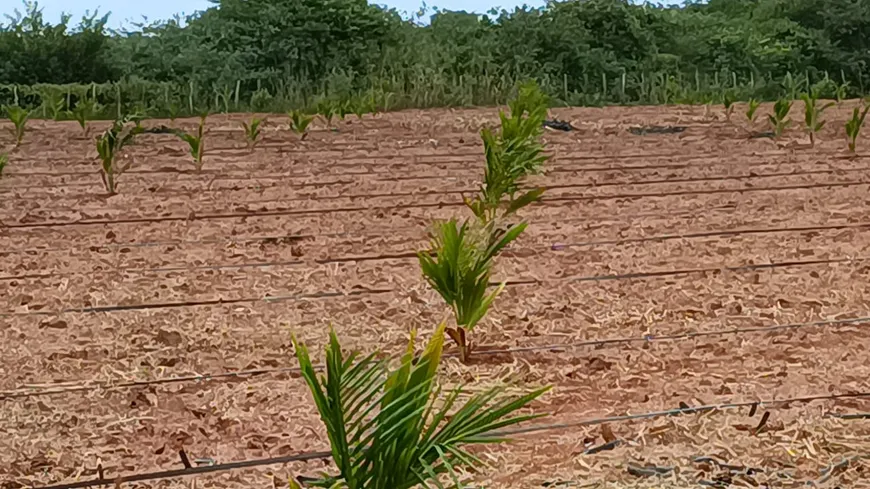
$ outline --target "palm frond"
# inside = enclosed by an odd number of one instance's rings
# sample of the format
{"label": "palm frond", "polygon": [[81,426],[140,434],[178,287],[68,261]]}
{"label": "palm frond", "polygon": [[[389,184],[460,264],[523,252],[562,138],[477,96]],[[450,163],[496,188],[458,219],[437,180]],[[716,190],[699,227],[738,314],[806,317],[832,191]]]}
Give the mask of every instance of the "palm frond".
{"label": "palm frond", "polygon": [[414,487],[444,487],[440,479],[444,474],[453,481],[453,487],[461,486],[456,467],[475,468],[483,463],[461,447],[475,443],[494,443],[502,441],[499,437],[486,435],[491,431],[537,417],[515,414],[547,390],[540,389],[522,396],[508,397],[503,395],[503,389],[496,388],[474,396],[455,410],[462,389],[456,389],[442,400],[437,383],[437,371],[442,357],[445,326],[441,324],[420,357],[414,361],[413,339],[395,369],[372,354],[361,359],[355,354],[345,355],[333,330],[326,351],[325,375],[317,376],[305,345],[293,340],[303,377],[308,385],[326,428],[338,475],[324,477],[314,482],[317,487],[346,487],[350,489],[408,489]]}

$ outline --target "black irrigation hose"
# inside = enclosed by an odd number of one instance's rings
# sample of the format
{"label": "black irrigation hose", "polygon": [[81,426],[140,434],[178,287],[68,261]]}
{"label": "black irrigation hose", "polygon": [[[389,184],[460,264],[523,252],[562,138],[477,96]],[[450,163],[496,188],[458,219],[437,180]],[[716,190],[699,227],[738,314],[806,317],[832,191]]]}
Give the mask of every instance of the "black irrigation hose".
{"label": "black irrigation hose", "polygon": [[[854,392],[856,393],[805,396],[792,398],[715,404],[681,408],[630,415],[622,415],[590,419],[576,422],[550,424],[490,432],[491,437],[499,437],[532,433],[637,420],[643,420],[669,416],[675,416],[714,411],[721,411],[754,406],[775,407],[784,405],[786,409],[797,403],[804,404],[817,401],[862,398],[870,397],[870,392]],[[199,467],[132,474],[115,478],[102,477],[98,479],[78,482],[37,487],[36,489],[81,489],[105,485],[118,487],[122,483],[172,478],[207,473],[220,472],[269,465],[285,464],[291,462],[318,460],[326,460],[332,457],[330,452],[308,452],[295,455],[242,461]]]}
{"label": "black irrigation hose", "polygon": [[[745,235],[788,233],[803,233],[807,232],[870,228],[870,222],[848,224],[770,228],[755,228],[728,230],[706,231],[620,239],[600,240],[572,243],[560,243],[542,247],[538,250],[534,248],[524,248],[520,250],[537,252],[556,251],[572,248],[600,246],[615,246],[648,242],[662,242],[672,240],[684,240],[715,237],[729,237]],[[91,275],[99,273],[107,274],[111,273],[138,274],[176,272],[235,270],[258,268],[284,267],[304,264],[310,262],[305,260],[293,260],[289,261],[259,262],[236,264],[229,264],[186,266],[182,265],[145,268],[128,268],[122,267],[103,270],[92,270],[84,273]],[[408,251],[386,254],[349,256],[319,259],[312,261],[318,265],[340,263],[406,259],[416,259],[417,251]],[[58,272],[0,276],[0,281],[54,278],[75,275],[69,272]],[[296,237],[286,237],[293,239],[304,239],[301,235]],[[506,252],[504,256],[512,256],[513,252]],[[353,233],[341,233],[347,235]]]}
{"label": "black irrigation hose", "polygon": [[[107,225],[202,220],[212,220],[272,217],[280,216],[333,214],[351,212],[391,211],[401,209],[416,209],[458,207],[465,206],[464,202],[437,202],[431,203],[365,207],[358,206],[327,209],[292,209],[257,212],[241,212],[221,214],[210,214],[157,217],[140,217],[120,219],[87,219],[75,221],[61,222],[16,223],[2,225],[8,229],[25,229],[67,227],[89,225]],[[661,198],[692,195],[736,194],[829,188],[841,188],[855,186],[870,185],[870,180],[846,182],[823,182],[811,184],[774,187],[752,187],[721,189],[687,190],[672,192],[652,192],[606,195],[569,195],[554,197],[543,197],[540,201],[556,203],[619,200],[632,200],[646,198]]]}
{"label": "black irrigation hose", "polygon": [[[539,352],[556,352],[586,347],[624,345],[636,343],[646,343],[690,340],[703,337],[749,334],[757,334],[814,327],[836,327],[857,326],[870,324],[870,316],[854,318],[756,327],[734,328],[724,330],[693,332],[665,335],[646,335],[642,337],[626,337],[583,341],[568,343],[486,350],[482,349],[475,350],[474,356],[479,356]],[[299,369],[295,367],[283,367],[281,368],[255,369],[243,371],[175,377],[171,378],[117,383],[103,382],[82,385],[70,386],[71,381],[66,382],[67,387],[47,388],[22,392],[24,388],[4,393],[0,391],[0,400],[26,398],[74,392],[103,390],[110,391],[153,385],[210,381],[233,378],[248,378],[268,374],[298,373]],[[445,354],[444,357],[456,357],[456,354]],[[319,370],[323,366],[314,366]]]}
{"label": "black irrigation hose", "polygon": [[[201,178],[197,179],[175,180],[172,184],[197,183],[209,182],[208,188],[215,181],[254,181],[259,183],[249,184],[240,188],[246,190],[268,188],[280,186],[291,188],[321,187],[354,183],[359,180],[342,180],[341,178],[353,178],[395,174],[395,170],[390,169],[382,171],[346,172],[329,174],[336,181],[291,183],[287,180],[312,177],[310,173],[282,174],[271,174],[251,176],[226,175],[226,172],[216,173],[212,179],[206,180]],[[714,167],[720,164],[717,160],[711,163],[697,164],[684,164],[668,163],[649,165],[615,165],[603,166],[549,165],[544,173],[549,174],[561,173],[624,172],[668,169],[673,170]],[[458,171],[453,171],[446,175],[435,174],[416,176],[375,178],[374,182],[390,182],[455,178]],[[814,171],[755,175],[759,177],[862,171],[865,169],[837,168],[828,168]],[[54,189],[80,187],[94,187],[93,183],[70,183],[61,185],[35,185],[14,187],[15,192],[28,189]],[[760,163],[755,162],[730,164],[728,168],[741,167],[751,168],[760,166],[783,165],[804,165],[808,162],[792,162],[778,163],[766,161]],[[234,191],[238,188],[215,188],[180,190],[168,195],[187,195],[192,193]],[[46,194],[23,197],[24,200],[44,199]],[[178,174],[209,175],[213,172],[203,173],[179,171]],[[68,199],[81,198],[81,194],[61,195]],[[623,184],[619,182],[601,182],[595,186]],[[132,174],[151,174],[159,172],[132,172]],[[684,179],[671,181],[675,183],[695,180]],[[276,180],[270,184],[261,184],[265,180]],[[742,178],[752,178],[751,174]],[[711,180],[718,179],[714,177],[707,177]],[[91,172],[82,174],[92,176]],[[444,168],[435,168],[435,170],[444,170]],[[651,182],[636,182],[639,184]]]}
{"label": "black irrigation hose", "polygon": [[[205,299],[201,300],[83,307],[84,308],[68,308],[55,311],[1,312],[0,317],[45,316],[53,316],[70,313],[96,313],[169,308],[192,307],[242,303],[273,302],[323,298],[382,294],[395,292],[395,289],[357,289],[349,292],[329,291],[278,296],[256,297],[224,299]],[[508,286],[537,285],[545,285],[549,283],[566,281],[575,282],[593,282],[631,280],[706,273],[738,272],[843,263],[870,261],[870,257],[854,257],[848,258],[822,259],[756,264],[727,267],[716,267],[638,272],[589,276],[565,277],[545,280],[531,279],[518,279],[501,282],[490,282],[491,287],[501,284]]]}
{"label": "black irrigation hose", "polygon": [[[284,240],[296,241],[309,239],[324,238],[347,237],[351,236],[372,238],[383,237],[388,234],[393,236],[399,231],[403,231],[424,229],[424,226],[404,226],[383,228],[371,233],[347,232],[312,234],[299,234],[264,236],[234,237],[228,237],[191,240],[172,240],[148,242],[113,243],[88,246],[80,246],[61,248],[33,248],[10,250],[0,250],[0,256],[7,256],[11,254],[23,253],[66,252],[93,248],[110,249],[167,246],[232,243],[245,243]],[[588,217],[563,219],[560,215],[553,218],[536,219],[536,223],[543,224],[551,224],[555,222],[560,224],[577,223],[610,222],[614,216],[608,215],[599,217]],[[631,214],[631,218],[652,218],[697,217],[699,211],[678,211],[665,213],[659,212],[652,212]],[[707,213],[721,211],[726,211],[730,213],[738,209],[734,204],[707,207],[703,211]]]}
{"label": "black irrigation hose", "polygon": [[[850,169],[828,169],[791,172],[785,172],[699,177],[677,178],[667,178],[633,181],[588,182],[544,185],[539,186],[547,190],[585,189],[611,187],[642,186],[711,182],[739,181],[826,174],[836,174],[870,172],[870,166]],[[462,189],[367,193],[340,195],[328,195],[300,196],[277,199],[241,201],[233,201],[238,205],[252,206],[285,202],[330,202],[342,200],[386,199],[397,198],[442,196],[474,194],[476,188],[463,188]],[[325,184],[320,183],[288,185],[286,186],[321,187],[333,184],[340,185],[349,185],[359,183],[354,181],[338,181]],[[62,207],[40,207],[40,212],[66,212],[72,210]],[[162,198],[175,195],[185,195],[204,192],[198,189],[171,194],[163,193],[158,196]],[[104,208],[84,207],[75,207],[76,212],[98,212]],[[52,200],[66,199],[77,200],[81,198],[74,196],[60,196]],[[47,196],[43,195],[23,200],[45,199]],[[267,187],[283,186],[281,182]],[[236,189],[217,189],[223,191],[233,191]]]}
{"label": "black irrigation hose", "polygon": [[[357,168],[366,163],[360,163],[359,160],[369,160],[373,162],[396,159],[405,160],[398,163],[388,163],[388,165],[433,165],[449,163],[465,164],[464,157],[483,158],[483,145],[477,145],[475,151],[417,155],[397,154],[382,154],[349,156],[345,154],[340,158],[358,160],[352,163],[336,162],[324,157],[323,164],[330,167]],[[672,160],[710,159],[721,158],[721,153],[705,153],[693,154],[684,152],[611,154],[587,155],[562,155],[551,151],[552,159],[556,161],[582,161],[650,159],[660,158]],[[183,174],[192,173],[202,175],[219,174],[223,171],[207,168],[198,173],[193,170],[180,170],[174,168],[168,171],[160,170],[132,170],[126,173],[130,175],[157,174]],[[41,175],[48,176],[93,176],[94,171],[60,172],[12,172],[3,174],[8,177]],[[758,158],[781,156],[789,156],[786,152],[779,151],[761,152],[754,151],[743,153],[734,153],[729,156],[742,156]],[[856,159],[850,156],[841,156],[837,154],[821,153],[807,156],[823,156],[840,159]],[[437,161],[420,161],[432,158],[459,158],[460,160]],[[247,154],[247,150],[240,148],[221,148],[225,150],[240,150]],[[239,167],[239,171],[251,171],[250,166]],[[548,146],[563,146],[557,142],[550,142]],[[571,150],[575,145],[564,145]],[[396,148],[397,152],[408,148]],[[411,163],[404,163],[410,159]],[[420,148],[428,146],[424,144]]]}

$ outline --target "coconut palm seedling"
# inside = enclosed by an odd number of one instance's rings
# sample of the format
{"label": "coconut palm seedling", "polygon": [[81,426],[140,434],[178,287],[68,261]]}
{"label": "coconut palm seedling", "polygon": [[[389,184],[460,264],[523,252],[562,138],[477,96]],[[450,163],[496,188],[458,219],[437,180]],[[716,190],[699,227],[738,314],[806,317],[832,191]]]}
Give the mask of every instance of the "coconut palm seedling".
{"label": "coconut palm seedling", "polygon": [[288,116],[290,120],[289,125],[291,130],[300,136],[300,139],[303,140],[308,136],[308,127],[314,119],[313,116],[308,115],[299,110],[294,110],[288,113]]}
{"label": "coconut palm seedling", "polygon": [[348,114],[352,113],[353,109],[352,108],[350,99],[344,101],[335,103],[335,109],[338,116],[341,121],[344,121]]}
{"label": "coconut palm seedling", "polygon": [[522,223],[506,230],[496,229],[493,223],[482,224],[477,220],[460,224],[454,219],[436,224],[431,234],[431,250],[418,252],[418,257],[422,272],[427,281],[452,309],[457,327],[447,329],[448,334],[458,346],[460,359],[463,363],[468,362],[473,346],[468,334],[487,313],[493,302],[503,289],[504,283],[489,292],[490,277],[495,257],[524,231],[528,224]]}
{"label": "coconut palm seedling", "polygon": [[14,139],[16,148],[22,143],[26,130],[26,125],[29,119],[31,112],[24,109],[16,105],[11,106],[4,106],[4,110],[12,123],[13,127],[10,131]]}
{"label": "coconut palm seedling", "polygon": [[246,142],[249,150],[253,150],[256,145],[261,134],[260,127],[266,120],[253,117],[250,122],[241,121],[240,124],[244,129]]}
{"label": "coconut palm seedling", "polygon": [[96,117],[100,110],[99,104],[92,100],[81,100],[76,105],[74,109],[70,113],[71,117],[79,124],[83,131],[84,136],[87,137],[89,130],[88,122],[92,120]]}
{"label": "coconut palm seedling", "polygon": [[734,108],[734,98],[730,91],[726,91],[723,96],[723,103],[725,110],[726,121],[730,122],[731,118]]}
{"label": "coconut palm seedling", "polygon": [[510,101],[511,115],[500,114],[502,125],[500,133],[485,129],[481,133],[484,142],[486,161],[484,183],[476,197],[465,201],[477,219],[460,224],[454,219],[437,225],[431,234],[431,250],[417,254],[424,277],[452,309],[456,327],[447,329],[447,333],[457,344],[462,362],[467,362],[473,348],[467,334],[483,318],[502,289],[504,284],[489,292],[491,271],[495,257],[525,230],[527,223],[509,225],[504,221],[520,209],[538,200],[545,190],[538,188],[520,192],[519,185],[526,176],[539,171],[546,159],[540,139],[542,124],[546,117],[546,98],[535,84],[522,85],[516,99]]}
{"label": "coconut palm seedling", "polygon": [[64,108],[65,104],[65,98],[62,93],[55,91],[57,90],[48,89],[41,93],[43,113],[43,116],[50,112],[52,120],[59,121],[62,115],[65,114]]}
{"label": "coconut palm seedling", "polygon": [[180,139],[188,144],[190,153],[193,159],[194,166],[197,172],[201,171],[203,165],[205,124],[208,113],[201,115],[196,134],[191,134],[179,129],[170,129],[169,131]]}
{"label": "coconut palm seedling", "polygon": [[756,112],[760,105],[759,101],[753,98],[749,100],[747,110],[745,114],[747,119],[750,123],[754,123],[757,116]]}
{"label": "coconut palm seedling", "polygon": [[774,131],[775,136],[777,137],[781,136],[783,132],[791,123],[791,119],[787,118],[793,104],[792,100],[780,99],[774,104],[774,113],[769,115],[768,114],[768,119]]}
{"label": "coconut palm seedling", "polygon": [[96,146],[101,165],[100,172],[101,178],[105,188],[110,195],[115,195],[117,191],[117,177],[124,173],[132,165],[132,159],[123,165],[118,162],[122,150],[128,145],[131,144],[136,136],[147,131],[140,125],[130,124],[135,118],[131,116],[126,116],[118,120],[97,139]]}
{"label": "coconut palm seedling", "polygon": [[832,102],[819,106],[818,101],[818,97],[815,93],[809,94],[804,93],[801,97],[804,103],[805,115],[805,121],[806,129],[809,135],[811,145],[814,146],[816,133],[820,131],[825,126],[825,121],[821,119],[822,113],[835,104]]}
{"label": "coconut palm seedling", "polygon": [[453,481],[451,487],[461,487],[465,471],[479,468],[486,464],[465,447],[474,445],[505,442],[504,428],[538,418],[536,414],[517,413],[550,389],[545,387],[521,395],[507,395],[503,386],[495,387],[473,395],[463,402],[460,398],[464,393],[461,386],[442,396],[437,377],[443,349],[444,329],[441,325],[419,358],[414,358],[413,335],[406,351],[398,362],[378,358],[377,353],[363,357],[355,352],[345,355],[333,330],[326,348],[325,374],[318,375],[307,348],[294,338],[293,342],[302,375],[311,391],[314,402],[325,426],[337,472],[309,482],[314,487],[341,489],[399,489],[443,487],[442,478]]}
{"label": "coconut palm seedling", "polygon": [[845,127],[848,143],[849,151],[854,154],[856,151],[857,142],[867,114],[870,109],[870,105],[865,105],[862,111],[857,106],[853,110],[852,118],[845,123]]}
{"label": "coconut palm seedling", "polygon": [[336,107],[331,101],[327,100],[321,100],[317,106],[317,112],[323,119],[327,126],[327,128],[331,128],[333,119],[336,113]]}
{"label": "coconut palm seedling", "polygon": [[538,173],[548,158],[543,152],[544,148],[540,141],[543,124],[547,114],[547,99],[534,82],[521,86],[518,96],[509,103],[511,115],[500,113],[501,131],[497,134],[486,128],[481,131],[486,161],[484,180],[477,197],[472,200],[465,200],[468,206],[478,218],[484,222],[490,222],[497,219],[499,210],[503,208],[502,219],[539,199],[544,189],[536,188],[521,194],[519,185],[526,176]]}

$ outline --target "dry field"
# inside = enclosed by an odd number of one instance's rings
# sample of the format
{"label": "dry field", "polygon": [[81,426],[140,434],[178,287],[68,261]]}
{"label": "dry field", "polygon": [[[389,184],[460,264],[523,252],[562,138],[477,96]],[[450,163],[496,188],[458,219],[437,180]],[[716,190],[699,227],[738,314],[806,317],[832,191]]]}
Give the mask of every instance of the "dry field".
{"label": "dry field", "polygon": [[[427,246],[426,228],[436,219],[464,214],[461,196],[474,190],[484,164],[477,129],[497,121],[495,110],[397,112],[343,123],[337,133],[318,126],[304,143],[287,130],[285,119],[273,116],[256,151],[246,151],[238,116],[210,119],[204,171],[196,175],[182,145],[172,136],[144,136],[129,154],[134,168],[119,178],[119,195],[106,198],[96,172],[93,144],[74,123],[32,121],[22,149],[12,155],[0,188],[0,487],[7,489],[98,478],[98,465],[106,478],[182,467],[179,448],[201,463],[228,463],[328,449],[309,393],[293,369],[291,330],[319,353],[331,322],[347,346],[398,352],[414,327],[424,339],[446,312],[440,299],[422,282],[414,252]],[[573,121],[577,131],[544,133],[553,158],[536,182],[550,187],[543,202],[526,209],[529,230],[502,259],[496,278],[510,282],[494,311],[472,334],[483,350],[468,367],[446,359],[442,378],[477,388],[497,382],[555,386],[533,409],[552,414],[534,424],[562,426],[516,436],[515,442],[481,451],[493,468],[478,479],[487,488],[594,487],[786,487],[859,487],[867,477],[870,434],[869,400],[855,395],[869,391],[870,300],[870,154],[849,159],[841,132],[849,108],[831,109],[821,143],[810,149],[796,124],[781,141],[748,138],[739,107],[732,123],[706,118],[703,107],[555,109],[553,115]],[[152,487],[286,487],[287,475],[316,474],[325,461],[276,465],[131,484]],[[583,421],[694,406],[850,394],[816,402],[788,402],[584,425]],[[627,129],[642,125],[683,125],[683,133],[635,135]],[[196,376],[246,372],[209,379]]]}

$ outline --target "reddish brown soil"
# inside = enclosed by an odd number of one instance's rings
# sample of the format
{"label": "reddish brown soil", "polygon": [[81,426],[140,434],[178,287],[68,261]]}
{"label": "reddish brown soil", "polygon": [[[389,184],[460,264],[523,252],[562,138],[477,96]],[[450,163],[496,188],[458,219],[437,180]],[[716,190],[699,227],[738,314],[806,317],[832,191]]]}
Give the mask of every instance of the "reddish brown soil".
{"label": "reddish brown soil", "polygon": [[[348,347],[399,351],[412,328],[428,333],[446,313],[440,299],[424,285],[413,253],[427,246],[426,229],[435,219],[463,215],[462,194],[475,190],[483,168],[478,128],[498,121],[494,109],[395,113],[341,123],[338,133],[318,128],[302,143],[274,115],[257,150],[246,151],[237,117],[212,117],[204,170],[195,174],[183,147],[172,136],[146,136],[129,152],[133,169],[119,178],[121,194],[107,198],[96,173],[93,145],[73,123],[32,122],[24,146],[12,154],[0,187],[0,480],[4,489],[94,478],[99,464],[107,477],[182,467],[176,450],[221,463],[327,449],[328,445],[302,379],[281,369],[296,366],[290,343],[291,330],[318,352],[332,323]],[[870,316],[870,200],[870,155],[848,156],[841,127],[850,106],[825,113],[831,121],[813,149],[796,126],[779,141],[747,138],[747,124],[704,115],[704,108],[670,107],[553,110],[579,128],[572,133],[546,132],[545,140],[554,157],[534,183],[549,185],[545,200],[524,213],[530,229],[499,264],[498,279],[511,281],[490,316],[472,332],[481,349],[498,350],[608,339],[710,332]],[[702,405],[869,391],[870,321],[655,341],[480,355],[469,367],[445,359],[444,380],[477,388],[505,380],[521,386],[554,385],[554,390],[534,406],[544,425]],[[688,487],[729,477],[736,486],[798,487],[826,476],[822,471],[850,456],[870,455],[870,421],[829,416],[870,412],[870,402],[857,397],[762,407],[752,418],[746,408],[608,424],[622,445],[591,455],[583,451],[606,442],[601,426],[570,426],[518,436],[514,443],[480,450],[493,467],[478,479],[485,487]],[[292,475],[317,473],[325,465],[313,462],[197,476],[206,487],[264,487]],[[862,458],[838,466],[823,484],[858,487],[868,474]],[[259,376],[130,386],[116,384],[255,369],[270,371]],[[631,135],[631,125],[687,125],[684,133]],[[676,468],[662,476],[638,476],[632,464]],[[707,457],[753,470],[743,473],[694,458]],[[149,486],[187,487],[189,478],[144,483]],[[765,409],[771,412],[764,430],[752,432]]]}

